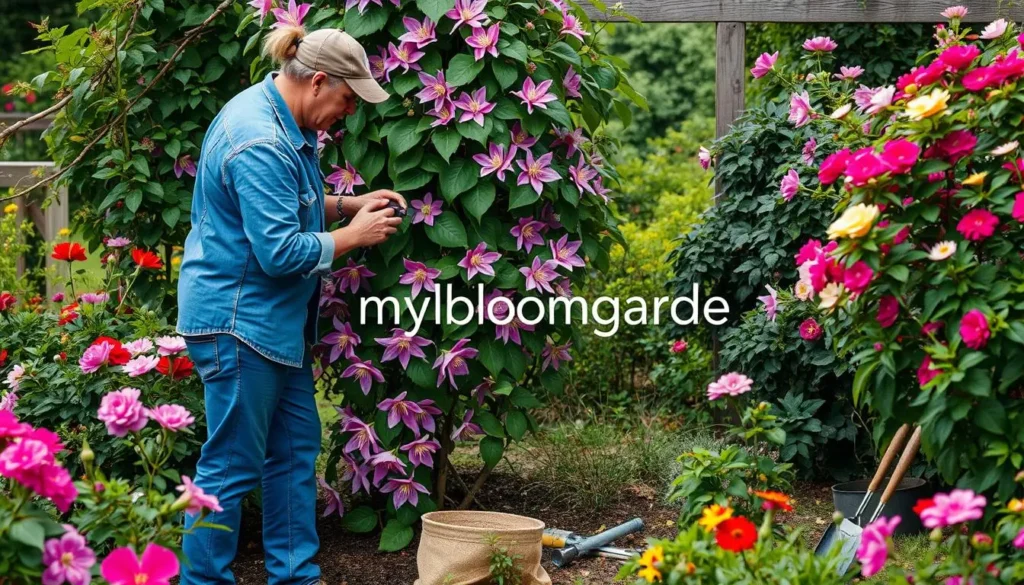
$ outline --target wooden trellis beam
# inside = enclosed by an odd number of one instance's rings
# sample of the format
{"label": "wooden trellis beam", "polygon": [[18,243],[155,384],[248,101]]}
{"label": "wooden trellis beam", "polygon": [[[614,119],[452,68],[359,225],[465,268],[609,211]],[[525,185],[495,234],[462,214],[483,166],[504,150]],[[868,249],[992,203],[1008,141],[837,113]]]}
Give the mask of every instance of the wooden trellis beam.
{"label": "wooden trellis beam", "polygon": [[839,22],[862,23],[937,23],[944,20],[939,14],[953,3],[968,7],[970,22],[988,22],[1002,17],[1019,21],[1024,20],[1024,3],[1020,0],[764,0],[622,0],[625,10],[645,22],[783,22],[796,23]]}

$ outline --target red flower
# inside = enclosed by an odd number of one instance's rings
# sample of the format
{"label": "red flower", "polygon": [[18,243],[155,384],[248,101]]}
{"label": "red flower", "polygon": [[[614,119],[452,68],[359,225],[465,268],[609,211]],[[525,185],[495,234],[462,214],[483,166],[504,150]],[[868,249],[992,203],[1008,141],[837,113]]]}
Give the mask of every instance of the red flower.
{"label": "red flower", "polygon": [[58,322],[58,325],[62,326],[72,322],[79,318],[79,314],[77,313],[78,303],[73,303],[62,308],[60,312],[60,318]]}
{"label": "red flower", "polygon": [[888,328],[894,324],[899,314],[899,303],[897,297],[890,295],[882,297],[879,301],[879,308],[875,319],[881,324],[883,328]]}
{"label": "red flower", "polygon": [[86,261],[86,255],[85,250],[80,244],[72,242],[62,242],[55,245],[52,252],[51,257],[57,260],[70,262],[79,261]]}
{"label": "red flower", "polygon": [[113,348],[110,353],[107,362],[109,365],[122,366],[128,363],[131,359],[131,355],[129,351],[123,348],[121,342],[110,337],[102,336],[96,339],[92,344],[94,346],[106,341]]}
{"label": "red flower", "polygon": [[980,241],[992,236],[999,222],[998,217],[987,210],[979,208],[975,208],[964,215],[958,223],[956,229],[967,239],[973,241]]}
{"label": "red flower", "polygon": [[740,552],[752,548],[756,542],[757,538],[757,530],[755,525],[749,520],[743,517],[735,517],[726,520],[718,525],[715,536],[718,544],[723,549],[735,552]]}
{"label": "red flower", "polygon": [[6,291],[0,293],[0,311],[5,311],[15,306],[17,302],[17,298],[12,294]]}
{"label": "red flower", "polygon": [[919,386],[923,388],[925,386],[941,373],[940,369],[932,368],[933,363],[929,355],[925,355],[925,356],[917,371],[917,375]]}
{"label": "red flower", "polygon": [[157,270],[162,269],[163,265],[161,259],[155,253],[137,248],[132,250],[132,259],[138,266],[144,269],[152,269]]}
{"label": "red flower", "polygon": [[193,363],[187,356],[181,356],[174,358],[173,363],[168,356],[160,357],[156,370],[166,376],[172,376],[176,381],[191,376],[193,372]]}
{"label": "red flower", "polygon": [[913,509],[914,512],[919,515],[925,510],[932,507],[934,504],[934,500],[931,498],[924,499],[919,499]]}
{"label": "red flower", "polygon": [[33,104],[37,101],[37,97],[35,93],[33,92],[28,92],[24,98],[27,104]]}
{"label": "red flower", "polygon": [[799,331],[801,338],[808,341],[814,341],[818,339],[822,336],[823,331],[820,325],[812,318],[808,318],[800,324]]}
{"label": "red flower", "polygon": [[8,356],[8,352],[6,349],[2,349],[1,351],[0,349],[0,367],[3,367],[5,364]]}

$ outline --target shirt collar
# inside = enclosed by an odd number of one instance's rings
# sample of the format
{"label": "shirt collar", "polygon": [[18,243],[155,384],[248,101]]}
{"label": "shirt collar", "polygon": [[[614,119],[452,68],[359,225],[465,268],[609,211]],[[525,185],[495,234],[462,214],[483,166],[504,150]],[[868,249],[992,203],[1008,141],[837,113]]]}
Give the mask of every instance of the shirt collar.
{"label": "shirt collar", "polygon": [[280,73],[274,71],[267,74],[263,84],[263,90],[269,101],[281,126],[288,137],[289,141],[296,150],[300,150],[304,145],[316,149],[316,131],[309,129],[301,130],[274,82],[274,78]]}

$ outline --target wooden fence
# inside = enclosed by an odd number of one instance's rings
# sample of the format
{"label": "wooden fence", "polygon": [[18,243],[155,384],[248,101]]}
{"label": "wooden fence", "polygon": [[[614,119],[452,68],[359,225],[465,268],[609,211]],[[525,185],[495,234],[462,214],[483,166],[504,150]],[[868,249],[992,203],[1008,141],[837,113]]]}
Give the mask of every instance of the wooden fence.
{"label": "wooden fence", "polygon": [[[46,206],[42,205],[44,197],[29,197],[17,202],[19,207],[18,214],[19,219],[27,217],[33,222],[44,240],[51,241],[56,240],[61,230],[69,227],[69,209],[67,191],[63,186]],[[54,163],[49,161],[9,162],[0,161],[0,194],[10,188],[18,189],[30,185],[42,177],[54,172]],[[46,129],[53,119],[46,118],[27,124],[19,129],[19,133],[26,132],[38,132]],[[11,113],[0,113],[0,127],[8,126],[27,118],[31,114]],[[47,256],[46,263],[48,269],[52,267],[59,273],[67,270],[66,263],[59,262]],[[59,283],[53,283],[48,277],[47,282],[47,294],[51,295],[64,287]],[[24,259],[18,258],[18,274],[24,271]]]}

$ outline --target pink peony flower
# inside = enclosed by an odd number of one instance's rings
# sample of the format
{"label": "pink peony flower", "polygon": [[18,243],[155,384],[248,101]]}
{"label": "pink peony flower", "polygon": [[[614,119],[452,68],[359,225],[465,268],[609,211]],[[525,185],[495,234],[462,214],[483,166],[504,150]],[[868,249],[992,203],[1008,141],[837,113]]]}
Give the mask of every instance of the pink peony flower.
{"label": "pink peony flower", "polygon": [[783,178],[780,185],[780,191],[785,201],[791,201],[799,191],[800,187],[800,178],[795,169],[790,169],[786,175]]}
{"label": "pink peony flower", "polygon": [[987,318],[983,312],[977,309],[972,309],[965,314],[961,321],[960,325],[959,332],[964,342],[969,348],[977,350],[983,348],[987,343],[991,336],[989,325]]}
{"label": "pink peony flower", "polygon": [[898,515],[890,519],[881,517],[864,528],[858,548],[855,556],[862,566],[861,572],[863,577],[868,578],[881,571],[888,557],[888,543],[901,519]]}
{"label": "pink peony flower", "polygon": [[754,78],[760,78],[764,76],[773,69],[779,55],[778,51],[772,54],[762,53],[756,60],[754,66],[749,70]]}
{"label": "pink peony flower", "polygon": [[101,405],[97,413],[98,418],[105,423],[108,433],[118,437],[123,437],[130,432],[135,432],[140,430],[146,425],[148,420],[146,410],[139,400],[141,392],[137,388],[125,387],[117,391],[107,393],[101,400]]}
{"label": "pink peony flower", "polygon": [[933,505],[920,512],[922,522],[926,528],[943,528],[983,518],[986,501],[985,496],[977,495],[973,490],[955,489],[948,494],[937,493],[933,498]]}
{"label": "pink peony flower", "polygon": [[968,8],[961,5],[956,5],[947,8],[939,14],[948,19],[963,19],[968,13]]}
{"label": "pink peony flower", "polygon": [[143,355],[132,359],[122,367],[123,371],[131,377],[139,377],[155,369],[159,363],[160,358],[156,356],[147,356]]}
{"label": "pink peony flower", "polygon": [[826,157],[819,168],[818,175],[819,181],[824,185],[829,185],[835,182],[846,170],[852,155],[849,149],[843,149]]}
{"label": "pink peony flower", "polygon": [[963,235],[965,239],[973,241],[981,241],[993,235],[999,222],[998,217],[987,210],[979,208],[975,208],[965,214],[957,224],[957,231]]}
{"label": "pink peony flower", "polygon": [[752,388],[753,380],[742,374],[735,372],[731,372],[720,377],[717,381],[710,384],[707,389],[707,395],[709,400],[715,400],[723,396],[738,396],[749,392]]}
{"label": "pink peony flower", "polygon": [[222,512],[223,510],[216,496],[206,494],[200,487],[193,483],[189,476],[181,476],[182,484],[175,489],[183,494],[179,497],[179,501],[187,502],[186,513],[196,515],[201,514],[204,509],[214,512]]}
{"label": "pink peony flower", "polygon": [[861,294],[866,290],[875,272],[861,259],[845,270],[843,283],[845,287],[854,293]]}
{"label": "pink peony flower", "polygon": [[91,304],[96,305],[105,303],[110,300],[110,295],[105,292],[99,292],[97,293],[85,293],[80,296],[80,301],[85,304]]}
{"label": "pink peony flower", "polygon": [[802,48],[808,51],[815,52],[832,52],[837,48],[838,44],[829,37],[818,36],[807,40],[803,43]]}
{"label": "pink peony flower", "polygon": [[520,91],[511,92],[511,94],[519,97],[526,106],[529,114],[533,114],[534,107],[545,109],[547,108],[546,104],[557,100],[558,97],[548,91],[552,81],[548,80],[543,81],[539,84],[535,84],[531,77],[527,77]]}
{"label": "pink peony flower", "polygon": [[905,139],[901,138],[886,143],[881,154],[881,159],[884,165],[894,174],[904,174],[910,171],[919,158],[922,149],[916,144]]}
{"label": "pink peony flower", "polygon": [[175,432],[186,428],[195,422],[194,418],[191,414],[185,407],[174,404],[165,404],[152,409],[146,409],[146,414],[150,419],[154,420],[163,428],[170,431]]}
{"label": "pink peony flower", "polygon": [[843,80],[854,80],[861,76],[864,72],[863,68],[859,66],[848,67],[846,66],[840,66],[840,74],[835,74],[835,78]]}
{"label": "pink peony flower", "polygon": [[805,90],[804,92],[791,94],[790,104],[789,121],[794,124],[797,128],[801,127],[809,123],[811,110],[809,93]]}
{"label": "pink peony flower", "polygon": [[103,366],[107,364],[111,352],[115,347],[108,342],[104,341],[97,344],[94,344],[87,348],[79,361],[80,370],[85,374],[95,373]]}
{"label": "pink peony flower", "polygon": [[112,551],[101,564],[101,576],[112,585],[169,585],[170,580],[179,574],[179,562],[175,553],[155,543],[151,543],[146,547],[140,560],[135,553],[130,547],[121,547]]}
{"label": "pink peony flower", "polygon": [[121,248],[129,246],[131,244],[131,240],[126,237],[115,237],[108,240],[105,245],[109,248]]}
{"label": "pink peony flower", "polygon": [[809,341],[814,341],[820,338],[823,333],[822,327],[812,318],[807,318],[799,325],[799,332],[802,339]]}
{"label": "pink peony flower", "polygon": [[962,82],[966,89],[977,92],[999,85],[1004,81],[1004,77],[994,66],[978,67],[970,71],[963,77]]}
{"label": "pink peony flower", "polygon": [[442,212],[442,203],[439,199],[436,203],[433,199],[432,193],[428,192],[421,200],[414,200],[410,202],[410,206],[416,211],[412,224],[423,223],[429,226],[433,226],[435,217],[439,216]]}
{"label": "pink peony flower", "polygon": [[123,348],[129,352],[133,358],[148,352],[155,348],[153,341],[148,338],[141,338],[124,344],[123,343]]}
{"label": "pink peony flower", "polygon": [[875,319],[881,324],[883,328],[888,328],[894,324],[899,314],[899,303],[897,297],[890,295],[882,297],[879,301],[879,305],[878,312]]}
{"label": "pink peony flower", "polygon": [[155,343],[158,349],[158,354],[161,356],[168,356],[177,354],[186,350],[187,346],[183,337],[179,336],[163,336],[155,338]]}
{"label": "pink peony flower", "polygon": [[670,353],[681,353],[685,352],[688,347],[688,343],[684,340],[676,340],[672,345],[670,349]]}
{"label": "pink peony flower", "polygon": [[95,552],[89,547],[85,538],[72,525],[64,525],[65,533],[59,538],[51,538],[44,543],[42,563],[46,567],[41,578],[42,585],[60,585],[66,582],[72,585],[88,585],[91,579],[91,568],[96,562]]}
{"label": "pink peony flower", "polygon": [[870,98],[869,104],[864,112],[871,115],[878,113],[891,105],[895,95],[896,88],[893,86],[885,86],[874,91]]}

